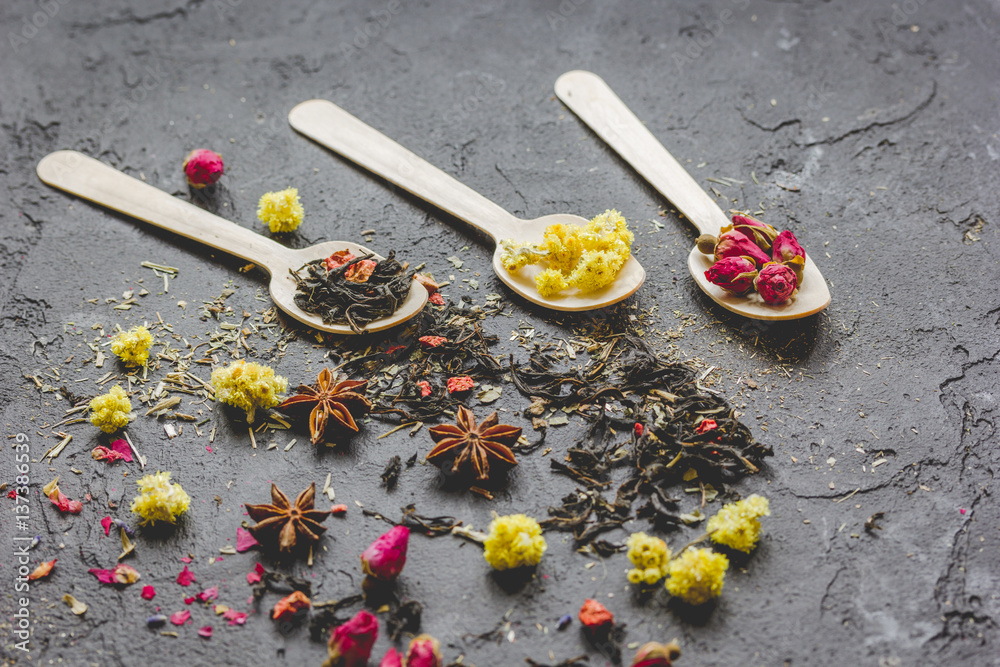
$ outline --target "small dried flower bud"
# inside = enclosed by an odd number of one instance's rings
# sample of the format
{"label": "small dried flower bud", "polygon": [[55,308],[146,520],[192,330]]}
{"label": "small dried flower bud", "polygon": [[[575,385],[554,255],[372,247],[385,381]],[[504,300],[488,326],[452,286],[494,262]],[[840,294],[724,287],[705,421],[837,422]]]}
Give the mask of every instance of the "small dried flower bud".
{"label": "small dried flower bud", "polygon": [[370,655],[378,634],[378,622],[376,617],[367,611],[361,611],[349,621],[333,629],[328,645],[329,658],[323,663],[323,667],[366,667]]}
{"label": "small dried flower bud", "polygon": [[718,240],[716,236],[709,234],[702,234],[696,239],[696,244],[700,252],[711,255],[714,254],[715,247],[718,242]]}
{"label": "small dried flower bud", "polygon": [[361,554],[362,568],[366,575],[385,581],[392,581],[396,579],[405,565],[410,531],[406,526],[397,526],[378,538]]}
{"label": "small dried flower bud", "polygon": [[737,214],[732,217],[732,228],[742,233],[749,238],[765,252],[771,249],[773,241],[778,235],[775,228],[750,216]]}
{"label": "small dried flower bud", "polygon": [[714,251],[716,261],[729,257],[739,257],[743,256],[750,257],[758,267],[770,261],[771,257],[763,251],[749,238],[737,230],[730,230],[721,235]]}
{"label": "small dried flower bud", "polygon": [[197,149],[190,152],[183,162],[183,168],[187,181],[193,188],[200,189],[216,183],[224,173],[224,166],[222,158],[219,154],[207,149]]}
{"label": "small dried flower bud", "polygon": [[774,241],[772,257],[773,261],[781,263],[790,268],[795,272],[797,280],[797,285],[801,285],[805,260],[805,252],[791,231],[785,230],[780,233]]}
{"label": "small dried flower bud", "polygon": [[403,656],[394,648],[390,648],[379,663],[379,667],[404,667],[404,664],[402,660]]}
{"label": "small dried flower bud", "polygon": [[440,653],[438,640],[431,636],[426,634],[422,634],[412,639],[407,650],[405,661],[406,667],[441,667],[443,661]]}
{"label": "small dried flower bud", "polygon": [[579,618],[584,627],[589,630],[593,630],[607,626],[613,625],[614,621],[613,614],[600,603],[592,599],[586,599],[579,613]]}
{"label": "small dried flower bud", "polygon": [[681,650],[679,646],[674,640],[666,644],[662,644],[655,642],[649,642],[640,647],[637,651],[632,662],[631,667],[672,667],[672,661],[677,659],[681,654]]}
{"label": "small dried flower bud", "polygon": [[790,230],[786,230],[778,234],[773,244],[773,250],[772,254],[774,262],[781,262],[790,260],[797,256],[805,257],[805,251],[798,242],[794,234]]}
{"label": "small dried flower bud", "polygon": [[634,435],[636,439],[641,438],[644,432],[644,427],[642,423],[634,423]]}
{"label": "small dried flower bud", "polygon": [[706,280],[738,295],[746,294],[753,286],[753,282],[757,275],[756,267],[753,261],[747,257],[741,256],[721,258],[705,272]]}
{"label": "small dried flower bud", "polygon": [[793,270],[781,264],[773,263],[768,263],[761,270],[754,282],[754,286],[764,301],[770,304],[779,304],[785,302],[792,294],[797,286],[797,279]]}

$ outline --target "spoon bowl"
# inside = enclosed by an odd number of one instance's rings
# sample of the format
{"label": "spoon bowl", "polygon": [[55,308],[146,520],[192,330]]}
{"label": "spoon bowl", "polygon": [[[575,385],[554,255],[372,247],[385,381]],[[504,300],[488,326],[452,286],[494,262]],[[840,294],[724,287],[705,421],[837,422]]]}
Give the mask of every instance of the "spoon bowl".
{"label": "spoon bowl", "polygon": [[[300,269],[306,262],[327,257],[336,251],[346,249],[357,255],[370,254],[368,249],[355,243],[339,241],[328,241],[302,249],[291,249],[125,174],[95,159],[75,151],[63,150],[46,155],[38,164],[36,170],[40,179],[46,184],[242,258],[263,267],[270,275],[269,291],[275,304],[296,320],[321,331],[347,335],[355,333],[347,324],[325,324],[319,316],[303,311],[294,301],[296,286],[288,271]],[[427,290],[414,280],[409,293],[401,306],[391,316],[370,322],[363,331],[372,332],[393,327],[417,315],[425,305],[428,298]]]}
{"label": "spoon bowl", "polygon": [[[556,81],[555,91],[560,100],[695,225],[700,234],[719,235],[722,228],[730,223],[729,219],[709,196],[602,79],[594,73],[579,70],[565,73]],[[689,270],[700,288],[719,305],[733,312],[752,319],[771,320],[797,319],[822,311],[830,303],[830,293],[824,278],[807,252],[801,285],[785,303],[774,305],[765,303],[756,292],[746,296],[738,296],[708,281],[704,274],[714,262],[714,257],[701,253],[696,246],[688,257]]]}
{"label": "spoon bowl", "polygon": [[557,223],[583,225],[589,221],[581,217],[567,214],[548,215],[532,220],[521,220],[329,101],[317,99],[300,103],[289,112],[289,121],[294,129],[322,145],[473,226],[491,237],[497,245],[493,258],[493,267],[498,277],[512,290],[531,302],[550,309],[565,311],[581,311],[597,309],[621,301],[636,292],[645,280],[645,270],[631,254],[613,282],[603,289],[585,293],[572,289],[551,297],[542,297],[535,287],[534,276],[544,269],[534,264],[510,273],[500,263],[500,241],[511,238],[518,241],[536,243],[542,241],[545,227]]}

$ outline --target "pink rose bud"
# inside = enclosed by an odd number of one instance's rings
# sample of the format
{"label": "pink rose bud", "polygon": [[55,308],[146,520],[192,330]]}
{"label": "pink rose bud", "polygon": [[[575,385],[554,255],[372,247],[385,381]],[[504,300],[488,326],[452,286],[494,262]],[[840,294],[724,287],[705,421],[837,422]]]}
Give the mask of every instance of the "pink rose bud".
{"label": "pink rose bud", "polygon": [[188,182],[193,188],[200,189],[215,184],[224,173],[224,166],[222,158],[219,154],[207,149],[197,149],[189,153],[182,166]]}
{"label": "pink rose bud", "polygon": [[392,581],[396,579],[405,565],[410,531],[406,526],[396,526],[373,542],[361,555],[362,567],[366,575],[385,581]]}
{"label": "pink rose bud", "polygon": [[778,234],[773,244],[773,261],[778,262],[782,262],[791,260],[796,257],[805,257],[805,252],[791,231],[786,230]]}
{"label": "pink rose bud", "polygon": [[405,661],[406,667],[441,667],[443,662],[439,649],[439,642],[432,636],[426,634],[422,634],[412,639],[407,650]]}
{"label": "pink rose bud", "polygon": [[738,295],[746,294],[752,288],[757,272],[754,262],[747,257],[726,257],[717,261],[710,269],[705,272],[706,279],[715,284]]}
{"label": "pink rose bud", "polygon": [[731,230],[724,233],[719,237],[719,241],[715,248],[715,261],[728,257],[739,257],[744,256],[749,257],[759,266],[771,261],[771,257],[757,246],[752,240],[737,230]]}
{"label": "pink rose bud", "polygon": [[323,667],[366,667],[370,655],[378,634],[378,622],[375,616],[366,611],[360,611],[351,620],[333,629],[328,645],[329,658],[323,663]]}
{"label": "pink rose bud", "polygon": [[662,644],[655,642],[649,642],[639,648],[634,657],[632,662],[631,667],[672,667],[672,661],[677,659],[681,653],[680,647],[673,641],[666,644]]}
{"label": "pink rose bud", "polygon": [[771,251],[773,240],[779,235],[775,228],[750,216],[737,214],[732,217],[732,228],[742,233],[749,238],[765,252]]}
{"label": "pink rose bud", "polygon": [[787,300],[797,287],[797,279],[793,270],[781,264],[775,263],[768,263],[762,268],[754,282],[754,286],[764,301],[770,304],[780,304]]}
{"label": "pink rose bud", "polygon": [[390,648],[381,661],[379,667],[404,667],[402,660],[403,655],[394,648]]}
{"label": "pink rose bud", "polygon": [[797,280],[797,284],[801,285],[805,260],[805,252],[791,231],[785,230],[780,233],[776,238],[773,245],[773,261],[783,263],[795,272]]}

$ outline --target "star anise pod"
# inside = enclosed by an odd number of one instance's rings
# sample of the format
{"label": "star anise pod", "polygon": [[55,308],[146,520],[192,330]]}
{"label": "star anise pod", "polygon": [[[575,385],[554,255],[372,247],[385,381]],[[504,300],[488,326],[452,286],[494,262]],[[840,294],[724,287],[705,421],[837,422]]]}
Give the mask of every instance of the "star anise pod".
{"label": "star anise pod", "polygon": [[521,435],[522,428],[498,423],[498,415],[494,411],[477,426],[473,413],[466,407],[458,406],[457,425],[446,424],[429,428],[430,435],[437,444],[426,457],[428,462],[441,467],[451,460],[451,472],[470,471],[477,481],[485,481],[490,477],[491,463],[505,469],[518,464],[511,447]]}
{"label": "star anise pod", "polygon": [[315,543],[327,528],[321,524],[332,512],[314,509],[315,483],[298,495],[293,505],[288,498],[273,482],[271,489],[272,505],[245,505],[248,514],[257,524],[248,529],[254,538],[263,544],[272,544],[276,538],[280,552],[293,553],[302,542]]}
{"label": "star anise pod", "polygon": [[324,440],[328,426],[332,423],[355,432],[359,430],[354,418],[369,413],[372,403],[363,395],[368,381],[359,381],[343,380],[335,383],[331,371],[325,368],[318,375],[316,386],[300,385],[296,390],[296,394],[283,401],[277,408],[282,411],[294,412],[310,408],[309,423],[311,441],[314,445]]}

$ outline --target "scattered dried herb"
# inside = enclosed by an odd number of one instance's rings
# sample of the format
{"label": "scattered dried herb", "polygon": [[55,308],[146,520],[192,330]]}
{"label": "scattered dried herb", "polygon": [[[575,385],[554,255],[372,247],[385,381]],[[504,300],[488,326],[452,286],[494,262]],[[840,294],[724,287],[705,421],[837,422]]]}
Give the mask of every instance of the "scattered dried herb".
{"label": "scattered dried herb", "polygon": [[305,596],[311,598],[311,582],[295,576],[267,570],[260,566],[259,571],[259,579],[252,587],[252,596],[255,604],[259,603],[263,596],[268,591],[286,595],[296,591],[302,592]]}
{"label": "scattered dried herb", "polygon": [[360,283],[348,279],[353,276],[352,268],[357,264],[373,260],[373,253],[358,257],[332,270],[328,270],[324,260],[316,260],[307,263],[298,270],[290,270],[297,289],[294,302],[306,312],[319,315],[326,324],[348,324],[355,333],[362,333],[367,325],[372,321],[392,315],[404,302],[412,285],[414,272],[407,272],[407,266],[399,263],[395,258],[395,252],[391,251],[386,258],[377,261],[368,279]]}
{"label": "scattered dried herb", "polygon": [[395,643],[403,633],[415,634],[420,630],[423,607],[418,601],[412,600],[399,605],[386,620],[386,624],[389,634],[390,639]]}
{"label": "scattered dried herb", "polygon": [[258,523],[249,529],[254,538],[266,546],[276,546],[281,553],[292,553],[305,542],[309,544],[316,543],[327,528],[321,524],[332,512],[328,511],[314,510],[315,483],[299,494],[292,505],[288,498],[273,482],[271,489],[272,505],[245,505],[248,515]]}
{"label": "scattered dried herb", "polygon": [[368,509],[363,509],[363,514],[385,522],[394,526],[400,525],[408,527],[412,531],[432,537],[451,534],[453,528],[460,526],[462,522],[450,516],[427,517],[416,513],[415,505],[411,504],[401,509],[403,514],[400,521],[396,522],[378,512]]}
{"label": "scattered dried herb", "polygon": [[383,485],[388,489],[393,489],[397,484],[402,465],[401,458],[397,455],[390,459],[381,475]]}

